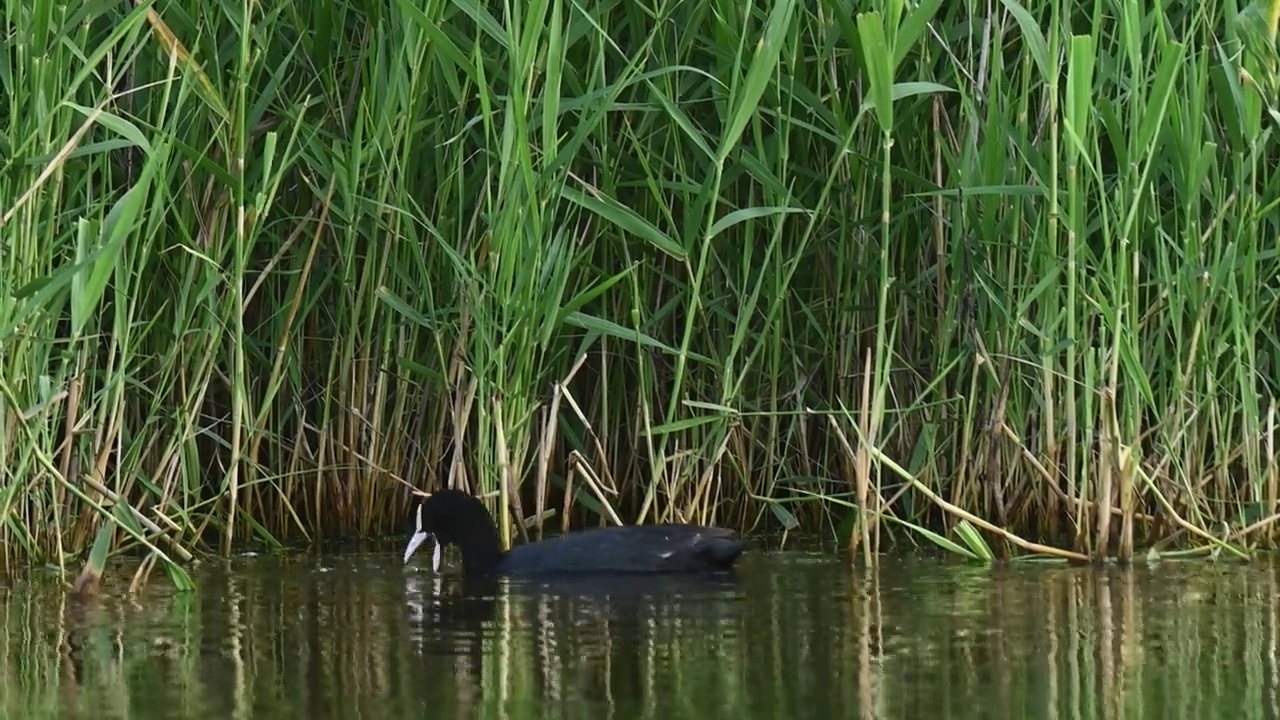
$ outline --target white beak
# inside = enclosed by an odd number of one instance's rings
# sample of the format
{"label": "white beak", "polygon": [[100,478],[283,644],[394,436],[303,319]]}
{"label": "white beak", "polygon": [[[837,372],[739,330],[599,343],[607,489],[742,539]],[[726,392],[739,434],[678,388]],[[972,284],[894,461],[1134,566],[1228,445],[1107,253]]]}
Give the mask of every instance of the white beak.
{"label": "white beak", "polygon": [[405,550],[403,559],[406,564],[419,547],[432,536],[428,533],[419,530],[411,537]]}
{"label": "white beak", "polygon": [[422,530],[422,512],[419,506],[416,521],[416,531],[411,537],[404,553],[403,561],[405,565],[420,546],[429,539],[433,540],[432,572],[438,573],[441,564],[442,550],[441,544],[433,538],[431,534]]}

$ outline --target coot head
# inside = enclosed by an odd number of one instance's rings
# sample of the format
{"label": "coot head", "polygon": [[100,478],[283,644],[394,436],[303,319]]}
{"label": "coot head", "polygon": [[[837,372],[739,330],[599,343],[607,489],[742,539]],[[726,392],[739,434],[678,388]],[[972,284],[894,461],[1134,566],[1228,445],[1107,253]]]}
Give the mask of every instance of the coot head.
{"label": "coot head", "polygon": [[470,570],[490,568],[498,563],[502,556],[497,530],[492,518],[484,506],[477,498],[459,490],[449,489],[425,495],[415,494],[411,504],[407,523],[409,538],[404,555],[404,563],[408,561],[423,543],[431,539],[435,546],[433,552],[433,570],[438,571],[442,545],[458,544],[464,549],[464,563]]}

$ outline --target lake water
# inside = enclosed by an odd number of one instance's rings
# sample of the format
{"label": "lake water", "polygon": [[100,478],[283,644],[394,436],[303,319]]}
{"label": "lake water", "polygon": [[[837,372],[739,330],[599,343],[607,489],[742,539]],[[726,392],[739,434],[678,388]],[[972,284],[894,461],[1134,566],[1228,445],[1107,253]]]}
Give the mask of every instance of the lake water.
{"label": "lake water", "polygon": [[0,712],[6,718],[278,718],[396,720],[403,718],[585,719],[832,718],[1280,718],[1280,609],[1277,567],[1181,562],[1125,570],[1036,565],[982,568],[918,559],[885,558],[877,571],[851,569],[841,557],[797,552],[755,553],[745,557],[735,579],[595,580],[540,587],[506,582],[477,587],[433,576],[423,564],[402,566],[398,548],[381,553],[245,558],[205,566],[195,572],[198,593],[173,594],[160,572],[133,600],[122,591],[129,578],[118,571],[106,578],[101,599],[87,608],[71,602],[55,583],[34,579],[0,586]]}

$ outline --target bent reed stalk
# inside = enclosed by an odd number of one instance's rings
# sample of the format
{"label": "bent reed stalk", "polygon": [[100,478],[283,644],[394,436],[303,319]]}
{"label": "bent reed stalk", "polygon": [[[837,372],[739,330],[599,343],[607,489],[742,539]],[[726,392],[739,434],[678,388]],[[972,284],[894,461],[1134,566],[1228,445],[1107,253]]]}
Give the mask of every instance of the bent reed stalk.
{"label": "bent reed stalk", "polygon": [[73,5],[5,2],[4,108],[0,134],[0,525],[6,565],[140,549],[178,578],[192,553],[401,531],[410,490],[455,485],[490,494],[507,541],[571,523],[678,521],[829,534],[868,563],[889,544],[924,541],[975,559],[1021,554],[1091,560],[1174,553],[1250,556],[1276,538],[1280,507],[1277,461],[1277,143],[1279,0],[1167,8],[1134,0],[1041,3],[837,2],[582,4],[573,0],[290,3]]}

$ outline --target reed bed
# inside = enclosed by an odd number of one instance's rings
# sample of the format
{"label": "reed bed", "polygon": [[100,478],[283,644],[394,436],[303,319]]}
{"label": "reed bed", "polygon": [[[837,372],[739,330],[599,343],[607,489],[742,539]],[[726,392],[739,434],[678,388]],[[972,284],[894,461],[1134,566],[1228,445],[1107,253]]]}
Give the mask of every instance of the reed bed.
{"label": "reed bed", "polygon": [[587,524],[665,520],[716,522],[751,532],[823,532],[866,561],[890,547],[937,545],[972,558],[1045,555],[1092,561],[1182,551],[1244,558],[1271,546],[1280,512],[1277,454],[1277,128],[1279,0],[1165,6],[1133,0],[910,2],[468,0],[70,4],[5,0],[0,89],[0,529],[6,566],[141,549],[183,583],[190,558],[251,543],[278,548],[323,537],[400,532],[409,489],[458,485],[493,495],[508,536]]}

